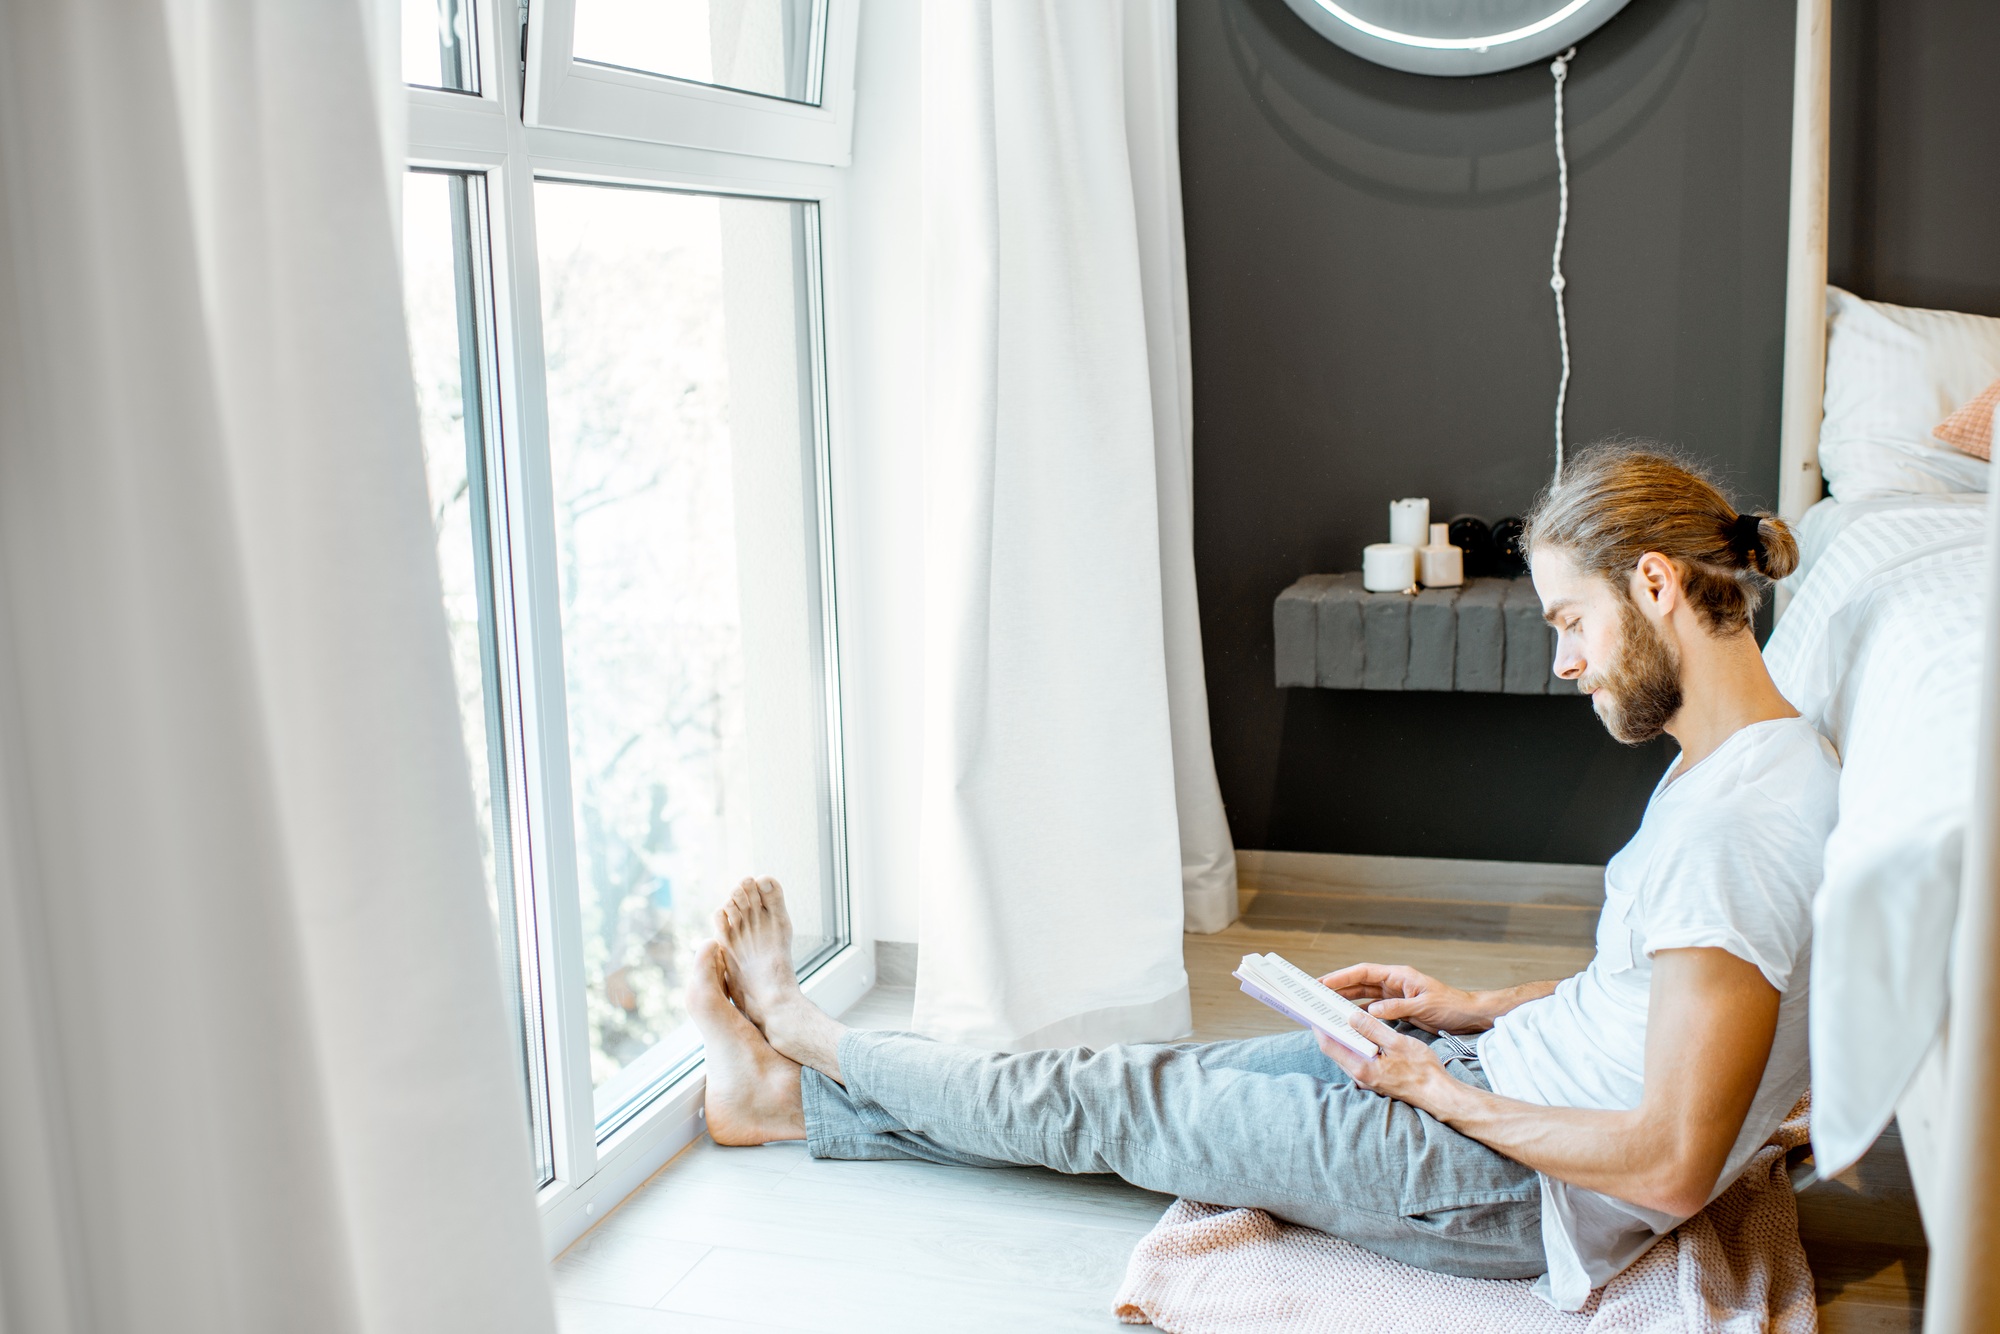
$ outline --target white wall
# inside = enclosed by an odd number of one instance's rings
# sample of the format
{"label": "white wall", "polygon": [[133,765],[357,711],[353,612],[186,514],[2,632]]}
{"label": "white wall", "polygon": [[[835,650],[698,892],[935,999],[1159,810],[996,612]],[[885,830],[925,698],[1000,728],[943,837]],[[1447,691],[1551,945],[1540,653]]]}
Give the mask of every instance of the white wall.
{"label": "white wall", "polygon": [[853,154],[845,227],[846,369],[845,437],[837,442],[836,482],[844,485],[839,541],[850,849],[857,938],[915,942],[918,922],[917,841],[921,752],[921,398],[920,71],[920,0],[866,0],[860,22]]}

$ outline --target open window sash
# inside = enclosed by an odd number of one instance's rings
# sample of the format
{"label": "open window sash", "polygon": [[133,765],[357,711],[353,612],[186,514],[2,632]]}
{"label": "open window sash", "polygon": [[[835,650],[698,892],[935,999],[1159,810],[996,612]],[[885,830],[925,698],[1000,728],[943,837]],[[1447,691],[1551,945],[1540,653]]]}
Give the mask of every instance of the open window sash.
{"label": "open window sash", "polygon": [[[859,0],[711,0],[706,6],[692,0],[648,7],[644,14],[691,12],[695,44],[703,27],[712,32],[712,51],[702,51],[649,21],[644,30],[652,42],[621,44],[598,6],[615,6],[618,0],[538,0],[530,15],[526,44],[525,125],[765,158],[838,166],[850,164]],[[724,24],[748,11],[763,11],[765,34],[746,38]]]}

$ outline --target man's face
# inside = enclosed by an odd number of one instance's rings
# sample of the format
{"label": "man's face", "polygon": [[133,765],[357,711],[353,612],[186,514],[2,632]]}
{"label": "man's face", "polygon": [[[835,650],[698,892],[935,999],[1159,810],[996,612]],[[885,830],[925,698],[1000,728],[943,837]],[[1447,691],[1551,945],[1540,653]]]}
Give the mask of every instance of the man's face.
{"label": "man's face", "polygon": [[1662,734],[1683,703],[1679,654],[1667,632],[1643,615],[1631,592],[1602,577],[1579,570],[1564,551],[1543,548],[1534,551],[1533,579],[1548,620],[1558,633],[1555,674],[1576,681],[1613,738],[1635,746]]}

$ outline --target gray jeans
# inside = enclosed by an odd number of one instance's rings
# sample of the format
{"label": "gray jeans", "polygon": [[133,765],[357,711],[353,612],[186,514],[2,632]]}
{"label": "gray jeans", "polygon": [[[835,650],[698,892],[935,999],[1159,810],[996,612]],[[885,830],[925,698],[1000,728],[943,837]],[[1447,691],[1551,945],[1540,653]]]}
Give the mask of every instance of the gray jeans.
{"label": "gray jeans", "polygon": [[[904,1033],[851,1031],[838,1051],[845,1087],[807,1068],[801,1079],[809,1153],[824,1159],[911,1159],[972,1166],[1041,1165],[1064,1173],[1113,1173],[1142,1188],[1230,1207],[1256,1207],[1407,1263],[1450,1274],[1503,1278],[1531,1277],[1544,1272],[1537,1174],[1409,1105],[1362,1089],[1319,1050],[1311,1033],[1212,1043],[1079,1048],[1002,1055],[942,1044]],[[1488,1086],[1475,1056],[1452,1054],[1446,1068],[1466,1083]]]}

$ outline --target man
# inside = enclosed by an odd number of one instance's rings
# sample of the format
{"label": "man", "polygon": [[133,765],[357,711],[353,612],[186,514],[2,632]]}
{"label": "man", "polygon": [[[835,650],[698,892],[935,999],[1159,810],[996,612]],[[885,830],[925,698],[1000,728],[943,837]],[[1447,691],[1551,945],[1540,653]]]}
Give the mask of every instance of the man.
{"label": "man", "polygon": [[718,943],[703,946],[689,1002],[707,1043],[709,1132],[722,1144],[804,1138],[814,1156],[1048,1166],[1064,1172],[1114,1172],[1139,1186],[1229,1206],[1257,1206],[1412,1264],[1475,1277],[1546,1276],[1539,1290],[1568,1310],[1726,1187],[1807,1087],[1806,982],[1812,897],[1835,810],[1837,758],[1772,684],[1751,630],[1762,585],[1791,571],[1797,548],[1781,520],[1738,514],[1705,478],[1662,454],[1608,447],[1580,457],[1532,514],[1524,541],[1546,617],[1557,632],[1556,674],[1576,680],[1613,736],[1631,744],[1669,733],[1682,747],[1631,842],[1609,864],[1594,961],[1575,978],[1467,993],[1406,967],[1356,964],[1321,980],[1369,1009],[1354,1025],[1382,1049],[1370,1060],[1305,1032],[1236,1042],[988,1054],[901,1034],[850,1031],[812,1005],[795,984],[783,895],[772,881],[745,881],[717,917]]}

